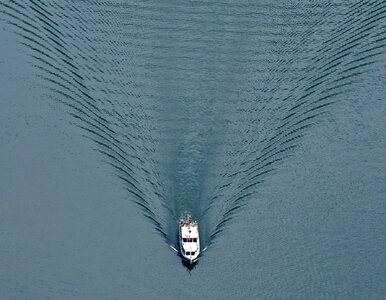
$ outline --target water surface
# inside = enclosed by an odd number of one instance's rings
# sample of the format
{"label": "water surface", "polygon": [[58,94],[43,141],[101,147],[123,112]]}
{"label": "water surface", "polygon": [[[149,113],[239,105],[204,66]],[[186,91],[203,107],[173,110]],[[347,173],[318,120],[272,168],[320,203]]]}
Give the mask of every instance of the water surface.
{"label": "water surface", "polygon": [[[0,2],[0,83],[0,177],[0,265],[0,295],[6,299],[128,299],[154,299],[178,297],[219,299],[270,298],[380,298],[386,293],[385,236],[386,138],[384,132],[386,121],[385,85],[386,81],[386,3],[382,1],[277,1],[106,1],[7,1]],[[190,211],[201,224],[202,245],[209,247],[191,273],[186,269],[168,245],[176,245],[176,223],[185,211]]]}

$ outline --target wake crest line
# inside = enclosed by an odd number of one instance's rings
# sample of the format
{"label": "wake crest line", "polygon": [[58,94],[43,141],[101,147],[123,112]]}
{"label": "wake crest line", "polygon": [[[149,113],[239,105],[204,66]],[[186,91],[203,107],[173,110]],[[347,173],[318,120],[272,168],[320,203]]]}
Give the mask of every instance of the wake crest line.
{"label": "wake crest line", "polygon": [[[386,27],[383,22],[386,16],[386,3],[382,1],[365,1],[352,5],[346,15],[344,20],[340,22],[330,37],[324,41],[323,45],[310,60],[310,67],[305,75],[300,78],[290,92],[288,97],[282,99],[281,105],[285,112],[266,138],[251,141],[234,156],[244,158],[230,164],[214,194],[210,199],[205,214],[217,209],[221,211],[219,218],[214,225],[210,236],[209,245],[223,232],[239,210],[246,205],[248,200],[257,193],[256,188],[263,183],[267,176],[279,167],[293,152],[299,145],[302,138],[313,127],[321,122],[323,117],[335,102],[339,101],[339,97],[352,90],[355,83],[359,76],[369,71],[371,66],[378,62],[380,55],[385,54],[386,44]],[[255,150],[248,151],[253,145]],[[303,44],[307,39],[301,38]],[[308,74],[318,74],[313,76]]]}
{"label": "wake crest line", "polygon": [[[39,76],[43,79],[48,90],[52,92],[52,98],[63,104],[70,109],[70,114],[76,122],[77,126],[83,129],[86,137],[90,139],[98,146],[97,151],[101,153],[121,181],[126,191],[131,195],[131,199],[141,210],[144,216],[149,220],[164,239],[168,242],[168,237],[164,229],[165,222],[156,214],[154,205],[148,198],[149,188],[144,186],[143,180],[139,180],[141,172],[150,172],[147,170],[141,169],[131,161],[135,159],[141,161],[140,157],[134,154],[142,150],[135,145],[135,141],[126,135],[127,141],[119,140],[120,136],[114,127],[104,109],[100,108],[109,104],[110,100],[106,101],[92,96],[92,92],[86,85],[82,69],[104,71],[102,67],[98,65],[98,61],[91,58],[90,53],[93,49],[93,45],[89,45],[87,49],[82,49],[73,42],[69,43],[67,40],[77,35],[78,28],[74,28],[70,21],[75,17],[82,22],[82,16],[66,15],[68,13],[77,14],[77,8],[70,1],[66,8],[54,3],[48,4],[40,0],[29,0],[21,4],[13,0],[0,2],[0,19],[9,24],[12,31],[21,38],[20,43],[28,49],[28,53],[33,59],[33,65],[39,72]],[[162,200],[162,192],[158,191],[159,184],[154,182],[147,178],[147,180],[155,190],[150,192],[156,195]],[[78,55],[85,59],[89,64],[80,66],[75,58],[74,49],[78,51]],[[82,24],[81,29],[85,29],[86,24]]]}

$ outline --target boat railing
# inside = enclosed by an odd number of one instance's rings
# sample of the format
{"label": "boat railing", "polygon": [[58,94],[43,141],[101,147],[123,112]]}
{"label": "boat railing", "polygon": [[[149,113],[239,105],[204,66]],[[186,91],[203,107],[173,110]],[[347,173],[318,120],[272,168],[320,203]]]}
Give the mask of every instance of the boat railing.
{"label": "boat railing", "polygon": [[185,220],[181,220],[180,223],[180,225],[194,226],[198,225],[198,222],[197,221]]}

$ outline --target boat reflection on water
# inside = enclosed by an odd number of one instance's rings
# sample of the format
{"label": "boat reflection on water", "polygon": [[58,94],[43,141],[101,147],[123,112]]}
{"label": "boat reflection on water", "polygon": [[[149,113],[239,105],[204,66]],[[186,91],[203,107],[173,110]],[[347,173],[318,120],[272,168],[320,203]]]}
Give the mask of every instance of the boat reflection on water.
{"label": "boat reflection on water", "polygon": [[189,272],[193,270],[198,264],[199,263],[197,259],[195,262],[191,263],[184,259],[183,260],[182,258],[181,263]]}

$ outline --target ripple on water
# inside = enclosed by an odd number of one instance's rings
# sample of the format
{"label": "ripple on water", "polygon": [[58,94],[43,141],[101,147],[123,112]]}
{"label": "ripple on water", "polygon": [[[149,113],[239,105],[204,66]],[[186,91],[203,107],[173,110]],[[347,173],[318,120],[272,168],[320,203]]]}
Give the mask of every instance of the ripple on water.
{"label": "ripple on water", "polygon": [[128,198],[136,203],[167,243],[176,243],[176,223],[182,212],[189,210],[202,223],[202,246],[210,244],[255,194],[261,184],[291,156],[306,134],[315,126],[323,124],[324,117],[332,108],[379,59],[386,49],[385,1],[363,1],[348,5],[343,1],[332,3],[284,1],[278,2],[197,1],[170,3],[149,0],[134,3],[129,1],[36,1],[7,1],[0,3],[0,16],[19,37],[19,41],[30,56],[37,73],[51,97],[66,106],[76,125],[84,130],[85,137],[92,140],[128,193]]}

